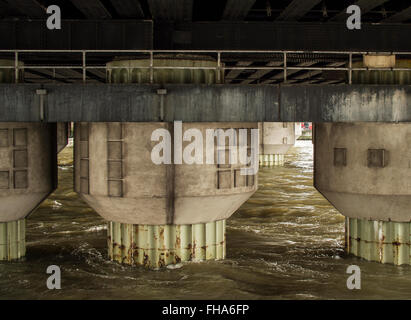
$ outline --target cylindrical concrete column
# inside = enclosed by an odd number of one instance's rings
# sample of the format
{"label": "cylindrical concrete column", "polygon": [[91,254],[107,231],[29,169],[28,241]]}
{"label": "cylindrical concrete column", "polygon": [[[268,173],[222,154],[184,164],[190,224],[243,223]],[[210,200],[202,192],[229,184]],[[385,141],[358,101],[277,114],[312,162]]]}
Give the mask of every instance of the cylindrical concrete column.
{"label": "cylindrical concrete column", "polygon": [[[223,129],[234,128],[237,133],[241,129],[257,129],[257,123],[183,123],[179,133],[175,124],[162,122],[138,123],[81,123],[75,125],[75,189],[87,203],[109,222],[108,233],[108,250],[110,259],[126,264],[139,265],[155,268],[190,260],[224,259],[225,255],[225,220],[233,214],[257,189],[257,175],[245,176],[240,174],[241,165],[233,164],[205,164],[207,147],[204,142],[202,149],[204,162],[200,164],[155,164],[151,157],[151,151],[159,143],[151,140],[153,132],[160,129],[169,131],[173,139],[177,135],[182,135],[190,129],[196,129],[205,139],[208,129]],[[154,83],[217,83],[217,70],[206,67],[216,67],[216,62],[205,57],[187,56],[171,56],[155,57],[154,66],[177,67],[173,69],[154,69],[152,75]],[[107,65],[108,80],[113,83],[150,83],[150,70],[142,68],[149,66],[149,60],[144,59],[114,61]],[[190,142],[185,140],[182,145],[182,153]],[[168,106],[150,106],[154,108],[163,107],[165,114]],[[196,65],[196,70],[184,69]],[[175,145],[172,138],[174,157]],[[217,153],[227,151],[218,149]]]}
{"label": "cylindrical concrete column", "polygon": [[[14,260],[25,256],[25,219],[56,187],[57,181],[56,132],[56,125],[35,123],[0,123],[0,260]],[[0,69],[0,82],[14,82],[15,78],[13,69]],[[14,61],[0,60],[0,65],[14,66]],[[22,75],[18,78],[22,79]]]}
{"label": "cylindrical concrete column", "polygon": [[289,123],[263,122],[258,124],[260,136],[259,161],[260,166],[268,167],[277,166],[284,166],[284,156],[295,143],[295,123]]}
{"label": "cylindrical concrete column", "polygon": [[[346,218],[346,246],[347,252],[371,261],[377,261],[382,263],[411,264],[410,256],[411,184],[410,160],[411,156],[411,123],[317,123],[314,130],[315,152],[315,186]],[[370,70],[353,72],[353,83],[384,84],[411,84],[411,71],[384,71]],[[384,67],[411,67],[411,60],[394,61],[394,57],[366,57],[367,66],[375,62],[382,63]],[[364,66],[361,62],[353,66]]]}

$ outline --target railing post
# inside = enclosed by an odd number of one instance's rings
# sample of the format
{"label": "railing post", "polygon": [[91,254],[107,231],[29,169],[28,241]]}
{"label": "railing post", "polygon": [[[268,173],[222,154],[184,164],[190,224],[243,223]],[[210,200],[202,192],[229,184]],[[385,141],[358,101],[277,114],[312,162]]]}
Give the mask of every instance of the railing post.
{"label": "railing post", "polygon": [[83,51],[82,54],[82,70],[83,84],[87,83],[86,82],[86,51]]}
{"label": "railing post", "polygon": [[284,52],[284,59],[283,63],[284,67],[283,70],[284,68],[284,83],[287,83],[287,54],[288,53]]}
{"label": "railing post", "polygon": [[19,58],[19,54],[17,50],[15,53],[15,61],[14,65],[15,69],[15,83],[18,83],[19,81],[19,65],[18,67],[19,61],[18,62]]}
{"label": "railing post", "polygon": [[352,53],[350,53],[349,56],[349,72],[348,76],[349,84],[352,84]]}
{"label": "railing post", "polygon": [[153,63],[154,65],[153,60],[154,60],[153,55],[153,51],[150,51],[150,83],[152,84],[154,81],[154,76]]}
{"label": "railing post", "polygon": [[220,83],[221,83],[221,52],[218,52],[217,55],[217,82]]}

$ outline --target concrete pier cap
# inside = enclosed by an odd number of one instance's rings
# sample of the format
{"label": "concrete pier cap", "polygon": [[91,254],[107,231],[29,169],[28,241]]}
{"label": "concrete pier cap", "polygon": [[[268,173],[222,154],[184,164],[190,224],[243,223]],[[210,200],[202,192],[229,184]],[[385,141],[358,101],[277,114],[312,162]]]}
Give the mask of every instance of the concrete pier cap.
{"label": "concrete pier cap", "polygon": [[[204,142],[202,150],[204,160],[202,164],[173,163],[169,164],[155,164],[152,159],[152,150],[160,141],[153,141],[153,132],[163,128],[175,136],[174,123],[160,122],[143,123],[124,122],[120,123],[76,123],[75,128],[75,189],[87,203],[109,222],[108,233],[108,246],[110,259],[122,263],[156,268],[189,260],[198,260],[223,259],[225,255],[225,222],[257,189],[257,175],[241,175],[242,164],[207,164],[205,160],[207,147]],[[187,55],[160,55],[154,57],[153,65],[159,67],[163,66],[169,68],[155,69],[150,75],[150,59],[120,59],[107,64],[107,80],[112,83],[150,83],[151,76],[154,83],[193,83],[208,84],[222,82],[223,73],[218,74],[216,61],[208,57]],[[182,133],[186,132],[190,129],[197,129],[205,138],[207,129],[234,129],[237,133],[241,129],[258,129],[257,123],[182,123]],[[230,149],[228,145],[222,149],[216,149],[216,154],[222,152],[228,155]],[[172,139],[173,160],[180,150],[176,150]],[[191,143],[183,140],[183,150]],[[183,67],[197,67],[197,69],[187,69]],[[163,108],[167,113],[167,106],[158,106]]]}
{"label": "concrete pier cap", "polygon": [[[314,155],[314,185],[340,213],[346,217],[346,252],[371,261],[398,264],[411,264],[410,255],[411,187],[410,154],[411,138],[411,123],[319,123],[315,124],[314,139],[315,150]],[[353,71],[353,83],[362,84],[411,84],[411,71],[372,70],[372,68],[411,67],[411,60],[399,60],[392,56],[373,55],[364,57],[364,61],[355,62],[353,66],[369,66],[369,71]]]}
{"label": "concrete pier cap", "polygon": [[[25,218],[32,212],[54,191],[57,185],[57,177],[56,170],[57,166],[56,147],[56,124],[17,122],[19,123],[0,123],[0,246],[0,260],[14,260],[23,257],[26,251],[25,242]],[[0,69],[0,82],[16,82],[14,69]],[[0,66],[14,66],[15,60],[0,60]],[[23,73],[19,73],[19,79],[23,79]]]}

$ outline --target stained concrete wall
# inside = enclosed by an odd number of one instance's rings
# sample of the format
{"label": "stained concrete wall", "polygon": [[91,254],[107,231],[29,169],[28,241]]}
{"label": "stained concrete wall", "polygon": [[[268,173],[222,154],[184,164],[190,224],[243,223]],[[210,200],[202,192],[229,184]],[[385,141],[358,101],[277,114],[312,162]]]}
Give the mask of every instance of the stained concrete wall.
{"label": "stained concrete wall", "polygon": [[[180,165],[155,165],[151,158],[152,149],[159,143],[150,139],[154,129],[163,128],[170,129],[170,125],[165,123],[111,123],[91,123],[81,125],[76,123],[75,132],[75,190],[101,215],[107,220],[125,223],[159,225],[170,223],[177,224],[192,224],[210,222],[229,218],[257,189],[257,176],[241,176],[239,170],[243,165],[189,165],[184,163]],[[205,129],[230,128],[257,128],[257,123],[225,123],[224,125],[216,123],[183,123],[183,132],[190,128],[200,129],[205,139]],[[206,142],[204,141],[203,159],[206,163]],[[113,136],[119,127],[121,131],[117,137]],[[118,170],[114,167],[116,163],[122,167]],[[189,143],[184,141],[183,149]]]}
{"label": "stained concrete wall", "polygon": [[411,148],[411,124],[368,123],[336,124],[315,124],[315,164],[314,185],[338,210],[343,215],[353,218],[402,222],[411,221]]}
{"label": "stained concrete wall", "polygon": [[[164,121],[205,122],[299,122],[411,122],[411,109],[408,104],[411,99],[411,85],[293,85],[288,86],[266,85],[207,85],[177,84],[153,85],[118,84],[80,84],[56,85],[44,85],[44,89],[47,90],[45,122],[111,122],[127,121],[132,122],[156,122],[161,120],[160,104],[162,98],[165,107]],[[0,84],[0,121],[4,122],[29,121],[40,122],[39,96],[35,92],[41,86],[29,84],[19,85],[13,84]],[[166,89],[167,95],[158,95],[157,89]]]}
{"label": "stained concrete wall", "polygon": [[56,174],[57,163],[55,141],[56,132],[55,125],[49,124],[23,123],[9,123],[0,125],[0,222],[5,222],[19,220],[24,218],[34,210],[57,186],[57,172]]}

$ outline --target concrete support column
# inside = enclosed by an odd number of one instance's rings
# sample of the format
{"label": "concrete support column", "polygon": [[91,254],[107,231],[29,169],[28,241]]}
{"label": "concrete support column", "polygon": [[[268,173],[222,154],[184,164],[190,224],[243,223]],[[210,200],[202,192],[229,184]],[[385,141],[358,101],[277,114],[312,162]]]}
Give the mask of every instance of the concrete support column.
{"label": "concrete support column", "polygon": [[347,253],[363,258],[369,261],[373,261],[383,263],[389,263],[397,265],[410,264],[410,258],[411,254],[410,245],[410,222],[400,222],[376,220],[372,220],[346,217],[346,249]]}
{"label": "concrete support column", "polygon": [[303,134],[302,129],[302,125],[301,127],[302,123],[300,122],[296,122],[295,125],[295,140],[298,140]]}
{"label": "concrete support column", "polygon": [[[51,124],[31,123],[0,123],[0,260],[14,260],[25,256],[25,219],[57,186],[56,126]],[[0,69],[0,82],[14,82],[16,77],[13,69]],[[0,66],[14,66],[14,61],[0,60]],[[22,73],[18,79],[22,79]]]}
{"label": "concrete support column", "polygon": [[[205,159],[208,146],[203,144],[203,163],[199,164],[176,163],[168,164],[155,164],[151,157],[151,152],[158,142],[152,141],[152,133],[156,130],[165,130],[171,133],[172,152],[176,153],[174,141],[174,135],[181,135],[191,129],[196,129],[205,138],[209,129],[234,129],[237,133],[241,129],[257,129],[257,123],[182,123],[181,132],[177,132],[174,124],[160,121],[159,122],[143,123],[79,123],[75,125],[75,189],[87,203],[109,222],[108,231],[108,252],[110,259],[122,263],[157,268],[176,263],[193,260],[223,259],[225,255],[225,221],[257,190],[257,176],[241,176],[240,171],[241,165],[233,164],[222,164],[206,164]],[[216,83],[218,78],[216,69],[205,69],[216,66],[216,62],[206,57],[188,56],[155,56],[154,66],[177,67],[173,69],[155,69],[152,74],[144,67],[149,66],[149,59],[113,61],[107,65],[109,83],[148,83],[152,77],[154,83]],[[215,157],[221,153],[228,154],[228,149],[215,149]],[[166,113],[167,105],[150,106],[156,108],[160,107]],[[190,66],[197,66],[197,70],[183,69]],[[182,146],[183,150],[190,142],[184,141]]]}
{"label": "concrete support column", "polygon": [[62,123],[57,123],[57,153],[59,153],[68,145],[70,132],[70,125],[72,125],[68,122],[60,122]]}
{"label": "concrete support column", "polygon": [[282,123],[268,122],[258,123],[260,135],[260,146],[259,165],[265,167],[280,166],[284,166],[284,156],[295,143],[295,124],[286,122]]}
{"label": "concrete support column", "polygon": [[108,241],[109,255],[112,260],[125,264],[136,265],[142,265],[151,268],[156,268],[185,261],[219,260],[225,258],[225,220],[213,221],[215,222],[187,225],[139,225],[110,222],[108,232]]}
{"label": "concrete support column", "polygon": [[25,219],[22,220],[7,222],[0,223],[0,261],[8,261],[12,260],[19,259],[25,256],[26,251],[25,240]]}
{"label": "concrete support column", "polygon": [[[411,202],[411,173],[410,169],[411,149],[411,124],[407,123],[323,123],[315,125],[314,136],[315,146],[314,185],[346,218],[346,251],[367,260],[395,264],[411,264],[410,238]],[[382,84],[411,84],[411,72],[403,71],[386,71],[370,70],[353,72],[353,83]],[[384,67],[411,67],[411,61],[407,60],[395,61],[395,56],[365,56],[364,63],[358,62],[353,66]]]}

